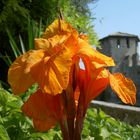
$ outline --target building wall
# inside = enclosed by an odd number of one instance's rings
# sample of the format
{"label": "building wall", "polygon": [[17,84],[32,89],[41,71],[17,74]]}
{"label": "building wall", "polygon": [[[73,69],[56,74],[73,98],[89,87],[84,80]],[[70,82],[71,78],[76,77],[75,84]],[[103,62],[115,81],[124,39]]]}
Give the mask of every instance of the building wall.
{"label": "building wall", "polygon": [[136,39],[132,38],[126,39],[128,38],[120,38],[111,37],[107,39],[103,39],[105,40],[101,41],[101,44],[102,48],[101,49],[97,49],[101,52],[107,55],[108,56],[114,57],[113,58],[118,65],[120,62],[121,61],[127,56],[129,55],[130,56],[129,60],[130,58],[130,65],[132,65],[132,57],[137,51],[137,44]]}
{"label": "building wall", "polygon": [[101,48],[97,48],[97,50],[98,50],[104,54],[109,55],[107,56],[111,56],[111,49],[110,45],[111,47],[110,40],[111,39],[107,39],[105,40],[100,42]]}

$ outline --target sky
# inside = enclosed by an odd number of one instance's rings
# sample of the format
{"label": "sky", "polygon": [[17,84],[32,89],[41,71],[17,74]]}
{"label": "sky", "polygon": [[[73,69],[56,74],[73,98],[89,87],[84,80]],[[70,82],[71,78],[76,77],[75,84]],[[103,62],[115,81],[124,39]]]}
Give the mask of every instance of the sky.
{"label": "sky", "polygon": [[140,0],[99,0],[94,4],[90,4],[89,6],[92,12],[92,15],[97,19],[93,21],[94,27],[94,29],[97,34],[99,38],[101,38],[118,31],[128,33],[138,35],[140,38]]}

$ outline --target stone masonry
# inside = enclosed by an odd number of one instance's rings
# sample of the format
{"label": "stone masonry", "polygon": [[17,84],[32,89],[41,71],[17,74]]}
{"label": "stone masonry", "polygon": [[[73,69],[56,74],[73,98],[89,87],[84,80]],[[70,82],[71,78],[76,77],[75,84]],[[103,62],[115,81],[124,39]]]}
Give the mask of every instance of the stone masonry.
{"label": "stone masonry", "polygon": [[[136,35],[125,33],[120,32],[116,32],[116,33],[111,34],[99,40],[101,47],[102,48],[97,48],[97,50],[108,56],[112,57],[114,60],[116,64],[116,66],[111,68],[110,69],[112,73],[116,72],[120,72],[124,74],[127,77],[133,80],[136,86],[137,90],[137,106],[140,106],[140,63],[138,51],[138,42],[140,41],[138,36]],[[111,102],[120,103],[120,100],[118,100],[117,96],[113,93],[111,89],[109,89],[111,88],[107,89],[106,94],[103,93],[98,99],[107,101]]]}

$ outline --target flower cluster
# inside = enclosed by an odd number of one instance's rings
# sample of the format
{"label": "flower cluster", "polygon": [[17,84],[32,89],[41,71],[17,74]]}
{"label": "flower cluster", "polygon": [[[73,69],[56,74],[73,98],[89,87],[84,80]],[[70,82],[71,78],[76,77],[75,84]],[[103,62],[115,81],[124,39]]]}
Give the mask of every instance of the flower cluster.
{"label": "flower cluster", "polygon": [[[8,80],[14,93],[17,95],[23,93],[35,83],[39,84],[38,85],[38,90],[33,94],[29,98],[22,107],[22,111],[28,116],[32,118],[34,126],[37,130],[41,131],[45,131],[53,127],[58,123],[60,124],[64,139],[72,140],[76,140],[80,139],[80,135],[82,130],[82,126],[86,111],[91,100],[92,100],[97,96],[109,85],[124,103],[129,103],[133,105],[136,101],[136,90],[135,86],[131,80],[126,78],[121,73],[111,74],[106,67],[115,66],[113,59],[102,54],[90,46],[88,39],[86,35],[80,34],[69,24],[66,21],[58,19],[53,22],[45,31],[42,36],[42,38],[35,38],[35,49],[27,52],[16,59],[9,69],[8,76]],[[84,70],[80,66],[80,61],[82,61],[84,65]]]}

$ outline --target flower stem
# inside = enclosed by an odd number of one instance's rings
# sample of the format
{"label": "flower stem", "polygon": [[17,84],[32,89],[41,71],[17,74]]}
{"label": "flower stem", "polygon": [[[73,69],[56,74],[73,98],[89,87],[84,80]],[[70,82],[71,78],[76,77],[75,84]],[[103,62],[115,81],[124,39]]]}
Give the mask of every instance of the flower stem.
{"label": "flower stem", "polygon": [[66,95],[67,95],[67,120],[69,132],[70,140],[74,139],[73,138],[74,132],[74,122],[76,109],[75,106],[74,95],[72,87],[68,87]]}
{"label": "flower stem", "polygon": [[69,135],[69,130],[67,120],[66,104],[66,97],[64,91],[61,95],[61,98],[63,111],[60,121],[60,126],[63,138],[63,140],[70,140]]}
{"label": "flower stem", "polygon": [[63,115],[62,119],[60,121],[60,125],[62,133],[63,139],[64,140],[70,140],[69,137],[69,133],[68,129],[66,116]]}
{"label": "flower stem", "polygon": [[84,114],[84,98],[83,94],[80,94],[78,105],[76,118],[75,127],[74,140],[81,140],[81,134],[83,126]]}

